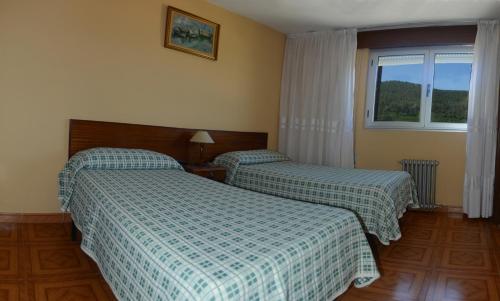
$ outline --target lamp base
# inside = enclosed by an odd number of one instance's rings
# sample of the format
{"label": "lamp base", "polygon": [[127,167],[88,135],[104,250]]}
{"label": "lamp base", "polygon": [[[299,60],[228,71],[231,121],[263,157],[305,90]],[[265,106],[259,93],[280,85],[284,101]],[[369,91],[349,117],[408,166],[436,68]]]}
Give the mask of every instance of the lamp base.
{"label": "lamp base", "polygon": [[200,145],[200,155],[198,164],[200,164],[200,165],[204,163],[203,161],[204,145],[203,143],[199,143]]}

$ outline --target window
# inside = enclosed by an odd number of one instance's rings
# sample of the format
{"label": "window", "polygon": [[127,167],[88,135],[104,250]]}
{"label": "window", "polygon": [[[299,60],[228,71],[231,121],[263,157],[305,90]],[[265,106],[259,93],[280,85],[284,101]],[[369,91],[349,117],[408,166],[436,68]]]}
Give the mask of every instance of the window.
{"label": "window", "polygon": [[398,49],[375,51],[371,55],[369,67],[366,114],[366,127],[373,128],[397,128],[439,130],[467,130],[468,97],[472,65],[472,47],[465,46],[461,47],[443,47]]}

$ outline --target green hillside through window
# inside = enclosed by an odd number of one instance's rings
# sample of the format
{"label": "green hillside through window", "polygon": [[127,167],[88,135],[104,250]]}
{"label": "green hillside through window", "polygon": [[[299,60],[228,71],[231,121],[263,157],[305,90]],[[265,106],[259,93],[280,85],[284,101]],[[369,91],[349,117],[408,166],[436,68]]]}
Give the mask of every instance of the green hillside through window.
{"label": "green hillside through window", "polygon": [[[421,85],[403,81],[390,80],[381,82],[377,94],[374,121],[390,121],[419,122],[420,118]],[[434,122],[459,123],[467,123],[468,91],[434,89],[432,99],[433,99],[431,120]]]}

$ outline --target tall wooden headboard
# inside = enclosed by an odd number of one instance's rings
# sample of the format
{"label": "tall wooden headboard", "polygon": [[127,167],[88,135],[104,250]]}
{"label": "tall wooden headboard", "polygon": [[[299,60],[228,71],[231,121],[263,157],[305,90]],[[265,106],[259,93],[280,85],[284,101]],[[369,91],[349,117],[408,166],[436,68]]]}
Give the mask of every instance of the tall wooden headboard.
{"label": "tall wooden headboard", "polygon": [[[169,155],[182,162],[193,162],[199,157],[199,149],[197,145],[189,142],[191,138],[198,129],[191,129],[144,125],[121,123],[70,119],[69,135],[68,158],[79,151],[95,147],[106,147],[139,148],[151,150]],[[210,161],[218,155],[226,152],[242,150],[261,149],[267,148],[268,133],[207,130],[215,142],[214,144],[206,144],[203,160]]]}

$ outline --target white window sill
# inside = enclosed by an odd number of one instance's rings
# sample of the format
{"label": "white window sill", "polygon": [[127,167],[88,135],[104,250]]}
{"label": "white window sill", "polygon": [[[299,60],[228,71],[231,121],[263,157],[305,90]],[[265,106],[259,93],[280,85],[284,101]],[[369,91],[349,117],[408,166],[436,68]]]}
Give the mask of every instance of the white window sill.
{"label": "white window sill", "polygon": [[390,131],[407,131],[428,132],[460,132],[465,133],[467,132],[467,128],[450,128],[428,127],[417,128],[413,127],[405,127],[383,126],[365,126],[364,129],[369,130]]}

